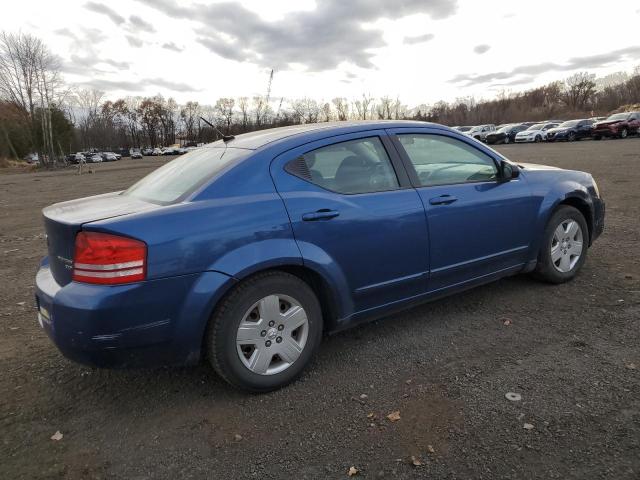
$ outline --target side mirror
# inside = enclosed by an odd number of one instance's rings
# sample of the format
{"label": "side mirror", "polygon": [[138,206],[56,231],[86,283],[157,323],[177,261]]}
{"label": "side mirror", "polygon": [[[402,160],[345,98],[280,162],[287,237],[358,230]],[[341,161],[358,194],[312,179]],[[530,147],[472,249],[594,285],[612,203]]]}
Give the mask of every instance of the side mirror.
{"label": "side mirror", "polygon": [[501,181],[505,182],[519,177],[519,168],[515,165],[505,161],[502,161],[500,168],[500,174]]}

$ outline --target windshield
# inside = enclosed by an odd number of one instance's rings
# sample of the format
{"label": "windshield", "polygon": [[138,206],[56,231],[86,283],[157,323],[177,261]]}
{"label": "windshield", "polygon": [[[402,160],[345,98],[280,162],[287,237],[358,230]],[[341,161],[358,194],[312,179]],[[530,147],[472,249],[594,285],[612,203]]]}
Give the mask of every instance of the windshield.
{"label": "windshield", "polygon": [[561,124],[560,124],[558,128],[568,128],[576,126],[579,122],[579,120],[574,120],[572,121],[567,121]]}
{"label": "windshield", "polygon": [[529,127],[527,130],[541,130],[544,126],[545,125],[541,123],[539,124],[535,124]]}
{"label": "windshield", "polygon": [[472,128],[471,127],[470,132],[475,132],[480,131],[482,130],[484,126],[476,126]]}
{"label": "windshield", "polygon": [[608,120],[625,120],[628,116],[630,114],[626,113],[619,113],[617,114],[611,115],[611,116],[606,119]]}
{"label": "windshield", "polygon": [[202,148],[183,155],[152,172],[125,191],[122,195],[129,195],[149,202],[165,204],[179,201],[188,194],[193,192],[225,167],[235,160],[248,156],[251,150],[230,148]]}
{"label": "windshield", "polygon": [[472,130],[472,127],[468,126],[462,126],[458,127],[458,130],[462,132],[466,132]]}
{"label": "windshield", "polygon": [[499,129],[498,132],[505,133],[509,131],[513,128],[513,125],[506,125]]}

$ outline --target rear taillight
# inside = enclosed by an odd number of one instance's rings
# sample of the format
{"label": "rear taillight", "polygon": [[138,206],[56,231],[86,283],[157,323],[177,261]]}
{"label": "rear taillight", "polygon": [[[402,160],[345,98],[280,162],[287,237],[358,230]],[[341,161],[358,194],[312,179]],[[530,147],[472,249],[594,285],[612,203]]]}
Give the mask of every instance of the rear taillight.
{"label": "rear taillight", "polygon": [[95,232],[81,232],[76,235],[75,244],[73,280],[79,282],[98,284],[121,284],[144,280],[146,276],[146,267],[147,247],[144,242],[130,238]]}

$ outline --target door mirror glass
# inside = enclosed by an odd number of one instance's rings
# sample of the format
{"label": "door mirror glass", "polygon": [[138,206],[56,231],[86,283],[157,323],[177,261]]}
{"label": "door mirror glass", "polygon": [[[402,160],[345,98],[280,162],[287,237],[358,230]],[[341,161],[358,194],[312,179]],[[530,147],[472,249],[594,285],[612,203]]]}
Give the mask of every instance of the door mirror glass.
{"label": "door mirror glass", "polygon": [[509,181],[518,177],[519,175],[519,170],[517,166],[505,161],[501,162],[501,181]]}

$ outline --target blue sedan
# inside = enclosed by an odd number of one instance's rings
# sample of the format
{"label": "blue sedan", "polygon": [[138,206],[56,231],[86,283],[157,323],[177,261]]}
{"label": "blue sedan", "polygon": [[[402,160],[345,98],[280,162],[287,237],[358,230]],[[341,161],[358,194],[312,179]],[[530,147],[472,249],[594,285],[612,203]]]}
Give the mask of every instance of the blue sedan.
{"label": "blue sedan", "polygon": [[36,278],[38,321],[64,355],[79,362],[104,367],[193,364],[205,357],[230,384],[252,391],[269,391],[293,381],[311,361],[324,332],[334,332],[401,309],[515,274],[530,272],[544,281],[559,283],[572,279],[584,264],[589,246],[603,232],[605,208],[594,179],[587,173],[529,164],[517,165],[475,139],[443,126],[419,122],[373,121],[316,124],[279,128],[230,137],[184,155],[146,176],[127,190],[52,205],[43,210],[49,254],[42,262]]}

